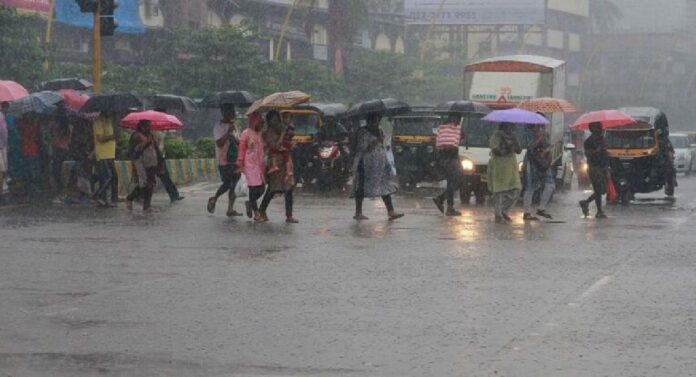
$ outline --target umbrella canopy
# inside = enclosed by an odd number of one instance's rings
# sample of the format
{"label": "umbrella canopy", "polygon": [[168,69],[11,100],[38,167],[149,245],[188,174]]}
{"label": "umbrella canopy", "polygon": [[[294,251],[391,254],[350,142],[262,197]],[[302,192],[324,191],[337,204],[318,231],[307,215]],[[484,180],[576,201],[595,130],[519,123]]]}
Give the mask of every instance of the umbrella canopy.
{"label": "umbrella canopy", "polygon": [[411,107],[407,103],[390,98],[380,100],[372,100],[358,103],[354,105],[347,111],[346,116],[354,118],[359,117],[365,117],[370,115],[393,116],[409,112]]}
{"label": "umbrella canopy", "polygon": [[588,130],[590,123],[598,122],[601,123],[603,128],[613,128],[627,126],[636,123],[636,120],[624,112],[619,110],[602,110],[584,114],[577,119],[572,128],[576,130]]}
{"label": "umbrella canopy", "polygon": [[209,108],[217,108],[223,105],[249,106],[259,99],[257,95],[247,91],[236,91],[233,90],[229,91],[224,91],[209,95],[203,98],[200,104],[200,107]]}
{"label": "umbrella canopy", "polygon": [[99,94],[94,96],[87,101],[80,111],[87,113],[100,112],[120,112],[127,111],[130,109],[142,107],[142,103],[135,95],[128,93],[114,93],[110,94]]}
{"label": "umbrella canopy", "polygon": [[157,109],[172,110],[176,110],[184,112],[193,112],[198,110],[198,108],[194,101],[190,97],[171,95],[153,95],[145,98],[147,107]]}
{"label": "umbrella canopy", "polygon": [[438,104],[433,110],[433,112],[440,113],[473,113],[486,114],[490,113],[489,107],[482,103],[469,101],[460,100],[458,101],[450,101]]}
{"label": "umbrella canopy", "polygon": [[486,121],[500,123],[531,124],[546,125],[550,122],[544,117],[536,113],[516,108],[512,108],[512,109],[493,111],[482,119]]}
{"label": "umbrella canopy", "polygon": [[547,97],[543,98],[540,98],[528,100],[521,103],[517,107],[528,111],[544,113],[572,113],[577,112],[577,108],[574,104],[567,100]]}
{"label": "umbrella canopy", "polygon": [[57,109],[57,105],[63,101],[63,97],[56,92],[50,91],[41,91],[30,95],[15,101],[10,104],[9,113],[17,116],[21,116],[28,113],[32,113],[46,115],[50,115],[55,113]]}
{"label": "umbrella canopy", "polygon": [[24,87],[17,83],[13,81],[0,81],[0,102],[9,102],[14,101],[20,99],[29,95],[28,91]]}
{"label": "umbrella canopy", "polygon": [[91,89],[93,87],[92,83],[86,80],[78,78],[63,78],[47,81],[42,83],[42,90],[51,90],[55,91],[67,89],[74,90],[83,91]]}
{"label": "umbrella canopy", "polygon": [[281,109],[290,108],[294,106],[308,102],[311,98],[310,95],[300,91],[290,91],[288,92],[277,92],[253,103],[247,112],[248,115],[261,109],[270,109],[277,108]]}
{"label": "umbrella canopy", "polygon": [[181,129],[183,126],[182,122],[176,117],[172,115],[152,110],[132,113],[129,114],[121,120],[120,125],[125,128],[135,129],[140,121],[147,120],[151,122],[152,130],[158,131],[173,130]]}
{"label": "umbrella canopy", "polygon": [[80,92],[76,90],[69,89],[59,90],[60,95],[63,97],[65,105],[67,108],[76,112],[79,111],[90,98],[90,96],[86,94]]}
{"label": "umbrella canopy", "polygon": [[303,104],[296,107],[298,109],[306,109],[313,110],[317,111],[321,113],[323,117],[327,117],[342,118],[345,114],[348,109],[346,105],[339,103],[306,103],[308,104]]}

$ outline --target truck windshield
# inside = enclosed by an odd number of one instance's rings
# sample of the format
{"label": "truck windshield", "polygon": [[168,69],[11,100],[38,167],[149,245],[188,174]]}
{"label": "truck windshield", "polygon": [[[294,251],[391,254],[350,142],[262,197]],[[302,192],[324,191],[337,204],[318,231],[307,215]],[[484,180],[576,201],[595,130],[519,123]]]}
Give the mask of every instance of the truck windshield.
{"label": "truck windshield", "polygon": [[637,131],[607,131],[606,134],[607,146],[611,149],[640,149],[651,148],[655,146],[655,130],[639,130]]}
{"label": "truck windshield", "polygon": [[402,118],[394,118],[394,135],[433,135],[435,129],[439,126],[440,122],[439,118],[433,117],[406,117]]}
{"label": "truck windshield", "polygon": [[291,122],[295,127],[295,135],[305,136],[314,135],[319,131],[318,124],[318,116],[314,114],[293,114],[291,118]]}
{"label": "truck windshield", "polygon": [[[497,124],[481,120],[480,118],[465,118],[463,127],[465,136],[465,145],[471,147],[488,148],[490,144],[490,139],[497,128]],[[524,124],[515,124],[515,133],[523,149],[528,145],[530,136],[529,132]]]}

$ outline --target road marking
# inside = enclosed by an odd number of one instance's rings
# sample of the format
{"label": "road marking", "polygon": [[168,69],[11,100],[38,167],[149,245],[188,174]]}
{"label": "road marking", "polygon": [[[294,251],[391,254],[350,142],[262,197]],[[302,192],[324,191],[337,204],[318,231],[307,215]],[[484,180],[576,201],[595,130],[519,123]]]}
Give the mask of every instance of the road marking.
{"label": "road marking", "polygon": [[601,289],[608,284],[613,280],[612,276],[607,275],[601,278],[595,282],[580,295],[572,302],[568,303],[568,306],[579,306],[578,301],[581,301],[589,297]]}

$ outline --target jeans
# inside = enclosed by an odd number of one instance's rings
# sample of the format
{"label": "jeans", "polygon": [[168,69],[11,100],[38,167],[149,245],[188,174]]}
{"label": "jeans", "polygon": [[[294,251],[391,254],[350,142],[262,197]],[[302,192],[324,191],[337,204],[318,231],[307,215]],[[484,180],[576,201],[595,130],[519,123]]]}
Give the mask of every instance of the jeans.
{"label": "jeans", "polygon": [[118,180],[113,159],[108,159],[97,161],[95,170],[97,181],[99,184],[99,189],[95,192],[94,197],[98,199],[107,200],[107,190],[111,188],[111,201],[114,203],[118,201]]}
{"label": "jeans", "polygon": [[177,188],[173,181],[172,181],[167,167],[166,162],[162,161],[161,165],[162,169],[158,169],[158,173],[157,175],[162,183],[169,196],[171,201],[175,201],[180,196]]}

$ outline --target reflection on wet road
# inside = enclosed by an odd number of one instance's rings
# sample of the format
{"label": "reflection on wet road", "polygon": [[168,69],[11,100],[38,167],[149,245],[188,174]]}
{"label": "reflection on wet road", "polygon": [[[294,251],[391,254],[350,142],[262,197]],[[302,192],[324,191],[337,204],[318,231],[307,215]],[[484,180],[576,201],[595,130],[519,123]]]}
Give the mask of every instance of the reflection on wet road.
{"label": "reflection on wet road", "polygon": [[557,221],[524,224],[518,212],[512,225],[494,225],[489,207],[465,207],[461,218],[444,219],[424,193],[397,197],[394,204],[408,216],[388,223],[380,200],[366,202],[368,222],[352,222],[352,201],[342,196],[324,198],[301,193],[296,200],[300,224],[288,225],[283,222],[281,199],[272,205],[270,223],[260,224],[205,213],[205,200],[214,186],[202,185],[186,189],[186,201],[172,205],[155,201],[161,210],[149,216],[119,208],[101,210],[83,207],[5,207],[0,213],[0,373],[11,376],[424,376],[636,376],[672,376],[692,374],[696,367],[693,318],[696,312],[696,256],[692,251],[696,180],[682,179],[677,202],[645,200],[628,207],[608,207],[609,220],[583,219],[576,203],[584,194],[578,191],[557,195],[551,210]]}

